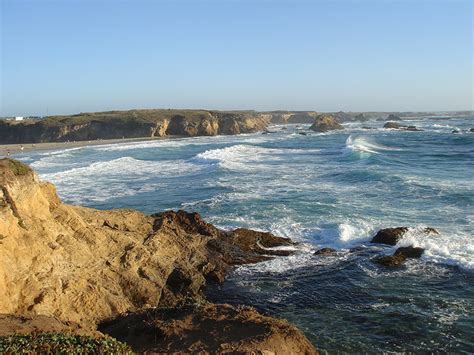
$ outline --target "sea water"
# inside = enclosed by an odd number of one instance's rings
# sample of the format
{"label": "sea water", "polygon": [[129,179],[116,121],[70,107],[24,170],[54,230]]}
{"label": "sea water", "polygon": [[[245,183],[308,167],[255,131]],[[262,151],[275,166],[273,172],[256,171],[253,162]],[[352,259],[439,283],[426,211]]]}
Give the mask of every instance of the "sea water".
{"label": "sea water", "polygon": [[[231,136],[200,137],[105,145],[29,153],[17,156],[38,171],[42,179],[54,182],[64,202],[102,209],[126,207],[152,213],[169,209],[182,209],[199,212],[206,220],[222,228],[244,227],[268,231],[300,242],[294,255],[235,269],[222,287],[208,289],[208,296],[215,301],[251,304],[267,314],[287,319],[301,329],[319,349],[331,351],[474,351],[474,133],[467,132],[474,124],[474,118],[426,118],[401,122],[423,129],[417,132],[382,129],[383,122],[347,123],[344,130],[327,133],[310,132],[307,125],[278,125],[270,127],[269,132]],[[393,253],[398,246],[420,246],[426,250],[422,258],[409,260],[403,267],[389,268],[373,263],[374,258]],[[395,247],[371,245],[370,239],[378,229],[398,226],[413,227]],[[313,256],[314,251],[323,247],[334,247],[339,253],[329,256]],[[440,235],[424,235],[420,230],[427,226],[436,228]]]}

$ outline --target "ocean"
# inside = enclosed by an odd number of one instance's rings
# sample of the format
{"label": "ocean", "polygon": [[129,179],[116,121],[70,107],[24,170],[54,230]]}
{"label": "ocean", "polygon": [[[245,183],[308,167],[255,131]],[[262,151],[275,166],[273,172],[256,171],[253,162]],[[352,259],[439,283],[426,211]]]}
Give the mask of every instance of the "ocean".
{"label": "ocean", "polygon": [[[300,328],[319,349],[331,351],[474,351],[474,134],[466,131],[474,126],[474,117],[466,118],[420,118],[403,122],[424,130],[416,132],[382,129],[384,122],[346,123],[344,130],[325,133],[311,132],[305,124],[271,126],[268,133],[159,140],[26,153],[17,157],[33,167],[43,179],[54,183],[64,202],[102,209],[119,208],[134,208],[150,214],[169,209],[182,209],[199,212],[207,221],[225,229],[243,227],[268,231],[300,242],[294,255],[238,268],[229,275],[224,285],[207,290],[208,297],[214,301],[253,305],[262,312],[288,320]],[[390,268],[373,263],[374,258],[393,253],[398,246],[422,246],[426,251],[421,259],[411,259],[402,267]],[[370,239],[380,228],[409,226],[411,231],[394,247],[370,244]],[[332,256],[314,256],[314,251],[323,247],[333,247],[339,251]],[[439,235],[426,235],[420,232],[426,226],[437,228]]]}

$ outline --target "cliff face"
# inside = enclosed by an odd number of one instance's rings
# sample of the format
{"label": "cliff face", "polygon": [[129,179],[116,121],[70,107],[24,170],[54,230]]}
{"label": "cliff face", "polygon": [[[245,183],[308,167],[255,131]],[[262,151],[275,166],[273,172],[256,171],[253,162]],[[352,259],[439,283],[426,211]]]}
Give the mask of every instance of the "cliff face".
{"label": "cliff face", "polygon": [[[53,185],[39,181],[35,173],[20,163],[4,158],[0,164],[0,313],[23,315],[42,315],[80,324],[91,329],[104,320],[114,318],[124,313],[160,308],[181,310],[184,304],[207,304],[201,293],[207,282],[222,282],[227,271],[232,265],[262,261],[277,255],[288,255],[287,251],[265,249],[274,246],[293,244],[290,240],[276,237],[271,234],[243,229],[223,231],[204,221],[195,213],[169,211],[148,216],[134,210],[119,210],[103,211],[62,204]],[[287,323],[252,313],[254,319],[247,322],[257,328],[255,337],[262,332],[305,351],[315,351],[301,333]],[[228,308],[225,312],[222,305],[209,305],[216,313],[216,323],[226,311],[230,322],[236,322],[243,317]],[[156,336],[141,334],[154,340],[148,349],[157,348],[164,349],[175,339],[164,337],[157,343]],[[196,334],[202,325],[199,321],[203,308],[193,310]],[[118,332],[129,318],[114,320],[113,332]],[[156,314],[158,324],[167,327],[162,315]],[[271,349],[259,347],[250,333],[255,349]],[[181,335],[192,328],[181,328]],[[285,331],[276,331],[276,324]],[[224,331],[222,341],[226,341]],[[286,333],[293,334],[284,338]],[[234,344],[241,344],[241,339]]]}
{"label": "cliff face", "polygon": [[112,112],[53,117],[33,123],[13,123],[0,121],[0,144],[17,144],[74,141],[104,139],[111,139],[166,136],[170,135],[191,136],[248,133],[265,129],[270,121],[270,116],[253,112],[237,113],[232,113],[208,111],[188,111],[156,110],[141,111]]}

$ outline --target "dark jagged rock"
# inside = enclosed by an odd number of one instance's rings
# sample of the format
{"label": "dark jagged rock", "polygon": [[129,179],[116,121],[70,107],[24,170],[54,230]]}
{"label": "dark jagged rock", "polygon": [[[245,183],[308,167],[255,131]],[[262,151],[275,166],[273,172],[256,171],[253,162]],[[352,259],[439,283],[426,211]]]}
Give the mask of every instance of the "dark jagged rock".
{"label": "dark jagged rock", "polygon": [[383,127],[383,128],[388,129],[394,129],[410,131],[423,131],[415,126],[411,125],[410,126],[402,125],[396,122],[387,122]]}
{"label": "dark jagged rock", "polygon": [[327,114],[322,114],[317,116],[314,122],[310,128],[312,130],[318,132],[327,132],[333,130],[340,130],[344,128],[337,120],[333,115]]}
{"label": "dark jagged rock", "polygon": [[470,131],[472,133],[474,133],[474,128],[471,128]]}
{"label": "dark jagged rock", "polygon": [[408,228],[406,227],[398,227],[394,228],[388,228],[379,230],[376,235],[372,238],[371,243],[377,243],[391,245],[396,245],[397,243],[403,236],[408,230]]}
{"label": "dark jagged rock", "polygon": [[399,123],[393,122],[388,122],[384,124],[383,128],[390,129],[400,129],[402,127]]}
{"label": "dark jagged rock", "polygon": [[329,255],[333,254],[337,252],[335,249],[331,248],[323,248],[318,250],[313,254],[316,255]]}
{"label": "dark jagged rock", "polygon": [[394,256],[402,255],[407,258],[420,258],[424,252],[424,249],[419,247],[407,246],[409,247],[401,247],[396,250],[394,254]]}

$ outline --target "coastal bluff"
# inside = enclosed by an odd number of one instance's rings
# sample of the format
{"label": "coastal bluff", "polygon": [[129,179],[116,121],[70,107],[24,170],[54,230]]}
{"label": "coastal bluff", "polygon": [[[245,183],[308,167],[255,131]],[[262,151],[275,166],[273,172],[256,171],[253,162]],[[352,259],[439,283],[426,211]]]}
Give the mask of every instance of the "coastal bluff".
{"label": "coastal bluff", "polygon": [[272,120],[272,115],[250,111],[233,111],[229,112],[201,110],[179,110],[151,109],[145,110],[114,111],[85,113],[63,116],[50,116],[41,120],[16,122],[0,120],[0,144],[26,144],[75,141],[84,141],[102,139],[140,138],[149,137],[183,136],[187,137],[198,136],[231,135],[254,132],[264,130]]}
{"label": "coastal bluff", "polygon": [[[120,209],[104,211],[64,204],[60,200],[53,185],[40,180],[33,170],[16,160],[0,159],[0,310],[2,322],[0,337],[33,328],[24,327],[28,320],[35,321],[34,333],[51,330],[40,325],[49,323],[45,317],[50,317],[61,331],[74,334],[79,331],[94,336],[107,334],[129,344],[134,351],[147,352],[208,352],[217,353],[240,352],[313,354],[317,352],[313,346],[299,330],[287,322],[262,315],[251,307],[209,303],[203,295],[203,290],[207,283],[223,283],[226,274],[233,266],[263,261],[278,256],[291,254],[292,241],[263,232],[246,229],[222,230],[204,221],[199,214],[182,211],[167,211],[150,215],[127,209]],[[283,249],[271,249],[278,246],[288,246]]]}

